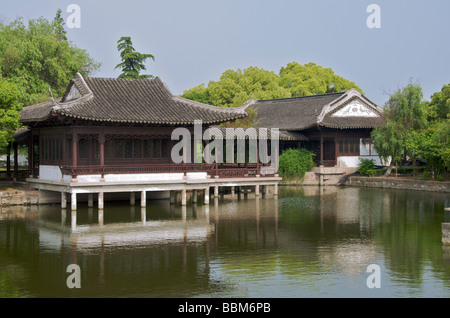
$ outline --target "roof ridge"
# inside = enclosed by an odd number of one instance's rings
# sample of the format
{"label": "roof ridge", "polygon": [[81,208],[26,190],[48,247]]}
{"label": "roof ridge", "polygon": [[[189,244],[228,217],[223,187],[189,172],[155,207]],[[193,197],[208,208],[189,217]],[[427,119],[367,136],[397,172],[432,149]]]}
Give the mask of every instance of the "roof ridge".
{"label": "roof ridge", "polygon": [[274,102],[290,100],[301,99],[307,99],[312,98],[310,99],[316,98],[329,96],[336,95],[342,95],[346,93],[348,91],[343,91],[345,92],[338,92],[321,94],[317,94],[301,96],[294,97],[278,98],[271,99],[257,100],[257,102]]}

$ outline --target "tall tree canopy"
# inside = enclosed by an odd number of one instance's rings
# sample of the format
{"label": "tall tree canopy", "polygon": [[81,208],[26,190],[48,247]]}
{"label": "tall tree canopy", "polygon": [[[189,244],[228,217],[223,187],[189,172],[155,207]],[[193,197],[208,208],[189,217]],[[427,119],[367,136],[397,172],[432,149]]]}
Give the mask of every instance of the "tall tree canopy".
{"label": "tall tree canopy", "polygon": [[130,37],[122,37],[117,41],[118,45],[117,47],[121,57],[122,62],[116,65],[115,69],[120,68],[123,72],[117,77],[122,78],[152,78],[155,76],[151,75],[140,74],[141,70],[146,70],[144,63],[149,58],[155,60],[155,57],[151,54],[145,54],[135,51],[133,44]]}
{"label": "tall tree canopy", "polygon": [[228,70],[223,73],[218,81],[210,81],[207,86],[201,84],[183,92],[183,97],[205,103],[225,107],[234,107],[242,105],[244,102],[252,98],[257,99],[265,99],[284,98],[344,91],[353,88],[361,90],[356,84],[337,75],[329,68],[324,68],[313,63],[301,65],[296,62],[292,62],[281,68],[278,75],[274,72],[252,66],[242,70]]}
{"label": "tall tree canopy", "polygon": [[100,64],[92,59],[85,50],[78,48],[67,40],[63,19],[61,17],[61,10],[58,11],[52,22],[42,18],[30,20],[26,26],[20,18],[7,25],[0,24],[0,74],[3,79],[16,84],[20,94],[19,101],[25,105],[36,103],[48,99],[50,87],[54,96],[59,96],[63,94],[70,80],[79,71],[84,77],[99,69]]}
{"label": "tall tree canopy", "polygon": [[20,98],[20,93],[18,88],[16,84],[10,82],[0,77],[0,148],[6,147],[13,137],[15,131],[19,125],[19,118],[20,120],[19,112],[22,107],[22,105],[19,100]]}
{"label": "tall tree canopy", "polygon": [[[444,85],[441,91],[433,94],[430,102],[422,100],[423,96],[421,87],[410,82],[407,86],[394,93],[385,104],[384,117],[386,124],[373,130],[374,145],[380,155],[386,160],[390,157],[395,162],[419,159],[426,162],[436,176],[449,169],[450,163],[450,94],[449,85]],[[391,169],[387,170],[386,176],[390,173]]]}
{"label": "tall tree canopy", "polygon": [[303,65],[296,62],[287,63],[287,66],[280,69],[279,75],[281,79],[280,81],[280,85],[288,89],[293,97],[340,92],[354,88],[362,92],[362,90],[353,82],[335,74],[331,68],[324,68],[314,63],[310,63]]}

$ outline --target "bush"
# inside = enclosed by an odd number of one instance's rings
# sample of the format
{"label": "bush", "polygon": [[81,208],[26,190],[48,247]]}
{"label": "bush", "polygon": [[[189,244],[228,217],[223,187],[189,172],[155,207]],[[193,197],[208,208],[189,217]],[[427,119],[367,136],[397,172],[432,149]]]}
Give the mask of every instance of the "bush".
{"label": "bush", "polygon": [[359,158],[360,162],[358,166],[359,168],[359,172],[364,175],[366,175],[370,177],[374,175],[375,175],[374,162],[374,160],[372,159]]}
{"label": "bush", "polygon": [[444,181],[444,177],[442,175],[438,175],[437,177],[436,175],[436,180],[439,181]]}
{"label": "bush", "polygon": [[431,175],[428,171],[424,171],[422,176],[423,180],[424,178],[425,180],[430,178],[431,176]]}
{"label": "bush", "polygon": [[283,151],[279,158],[279,174],[284,177],[298,177],[303,178],[307,172],[311,170],[315,165],[313,159],[315,154],[305,149],[294,149],[290,148]]}

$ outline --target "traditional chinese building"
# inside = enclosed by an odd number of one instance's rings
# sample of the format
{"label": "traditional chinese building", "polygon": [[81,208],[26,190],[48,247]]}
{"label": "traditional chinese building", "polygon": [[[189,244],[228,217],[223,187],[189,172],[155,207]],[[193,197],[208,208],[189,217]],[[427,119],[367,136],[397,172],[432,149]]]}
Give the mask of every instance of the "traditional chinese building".
{"label": "traditional chinese building", "polygon": [[[97,193],[99,208],[103,207],[103,193],[130,192],[130,201],[134,203],[135,193],[141,193],[141,205],[145,207],[146,193],[160,191],[182,191],[182,204],[186,204],[186,191],[192,190],[196,196],[197,190],[204,190],[206,205],[209,201],[209,189],[214,188],[216,196],[219,186],[255,186],[255,192],[259,195],[259,186],[276,185],[280,179],[275,173],[260,175],[261,166],[257,163],[244,162],[237,164],[211,163],[186,159],[187,152],[183,151],[183,163],[173,163],[171,152],[176,140],[171,139],[174,129],[182,127],[194,134],[194,123],[201,120],[204,131],[207,127],[247,116],[244,105],[238,108],[221,108],[192,101],[173,95],[160,78],[146,79],[84,78],[78,74],[71,82],[62,98],[26,107],[21,112],[21,122],[29,128],[27,136],[22,133],[22,140],[28,140],[29,146],[29,176],[27,180],[33,187],[43,191],[61,192],[61,206],[66,207],[66,193],[71,194],[71,207],[76,210],[77,194],[89,194],[88,203],[92,205],[93,195]],[[281,133],[281,139],[296,140],[292,135]],[[190,156],[194,153],[194,142],[186,146],[192,150]],[[202,142],[204,147],[208,140]]]}
{"label": "traditional chinese building", "polygon": [[280,143],[280,150],[290,147],[304,147],[316,153],[316,163],[325,167],[358,167],[359,157],[373,159],[377,165],[382,165],[379,157],[373,146],[373,142],[369,135],[372,129],[383,124],[382,114],[383,109],[371,101],[354,88],[345,92],[290,98],[253,101],[247,106],[256,109],[256,127],[275,127],[292,134],[305,136],[300,142],[286,141]]}
{"label": "traditional chinese building", "polygon": [[[268,165],[262,156],[277,156],[281,150],[291,147],[304,147],[315,152],[317,164],[322,167],[357,167],[360,156],[370,158],[381,164],[370,138],[370,130],[382,124],[382,109],[356,90],[339,93],[270,100],[251,100],[238,108],[222,108],[192,101],[172,94],[160,78],[150,79],[84,78],[79,73],[71,81],[62,98],[26,107],[21,111],[21,122],[29,128],[15,137],[29,144],[29,177],[27,181],[35,188],[44,191],[61,192],[61,206],[66,207],[67,194],[71,195],[71,207],[76,210],[77,194],[88,194],[88,203],[92,205],[94,193],[98,196],[99,208],[103,207],[103,193],[130,192],[130,201],[134,204],[136,192],[141,194],[141,205],[145,206],[147,192],[170,191],[171,195],[178,191],[182,193],[182,204],[186,204],[186,191],[192,191],[196,199],[198,189],[204,191],[206,205],[209,201],[209,189],[214,187],[214,195],[218,194],[218,187],[255,186],[255,193],[259,195],[259,186],[273,185],[276,193],[276,184],[281,180],[276,173],[278,169],[265,169]],[[256,110],[255,126],[252,134],[245,130],[236,130],[230,138],[226,136],[225,128],[217,128],[222,137],[213,134],[204,139],[205,131],[220,124],[246,117],[250,108]],[[201,121],[200,143],[190,142],[183,145],[181,162],[174,162],[174,146],[180,141],[173,138],[175,130],[181,128],[194,139],[197,132],[194,125]],[[224,146],[229,139],[244,141],[245,158],[238,162],[226,162],[218,160],[218,156],[225,157],[228,152],[234,157],[235,147]],[[214,152],[215,160],[209,160],[210,152],[203,152],[213,140],[224,147]],[[249,154],[252,144],[258,157],[251,162]],[[275,127],[277,133],[261,134]],[[271,140],[265,144],[252,141]],[[271,148],[275,143],[277,148]]]}

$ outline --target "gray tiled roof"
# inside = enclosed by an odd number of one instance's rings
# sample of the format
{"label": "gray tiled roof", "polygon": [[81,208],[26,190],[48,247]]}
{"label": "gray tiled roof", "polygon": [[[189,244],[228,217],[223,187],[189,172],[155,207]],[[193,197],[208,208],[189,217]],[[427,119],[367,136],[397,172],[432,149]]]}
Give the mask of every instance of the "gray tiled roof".
{"label": "gray tiled roof", "polygon": [[300,97],[269,100],[260,100],[251,105],[252,108],[256,108],[257,114],[255,119],[258,127],[275,127],[286,130],[303,130],[317,125],[317,118],[324,106],[341,96],[345,93],[336,93],[332,94],[316,95]]}
{"label": "gray tiled roof", "polygon": [[[204,124],[217,123],[248,116],[243,107],[235,108],[224,108],[204,104],[173,95],[159,77],[152,79],[89,78],[83,79],[80,74],[71,81],[65,94],[59,103],[50,102],[24,107],[21,113],[21,122],[29,122],[46,120],[52,113],[64,116],[93,121],[154,124],[193,124],[195,120],[202,120]],[[69,99],[75,86],[76,90],[75,99]]]}
{"label": "gray tiled roof", "polygon": [[[373,103],[363,95],[357,91],[352,89],[346,92],[306,96],[302,97],[268,100],[255,101],[248,106],[256,109],[256,117],[257,127],[276,127],[282,130],[303,130],[314,127],[322,127],[346,129],[365,128],[373,128],[383,124],[382,113],[382,108]],[[353,116],[332,116],[338,111],[354,100],[368,109],[372,117],[351,115]]]}

